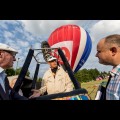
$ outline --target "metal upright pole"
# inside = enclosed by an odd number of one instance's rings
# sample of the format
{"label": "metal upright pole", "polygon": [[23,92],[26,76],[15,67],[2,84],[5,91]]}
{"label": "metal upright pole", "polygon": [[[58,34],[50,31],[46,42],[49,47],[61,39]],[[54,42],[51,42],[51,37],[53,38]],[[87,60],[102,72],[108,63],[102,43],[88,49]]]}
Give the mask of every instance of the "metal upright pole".
{"label": "metal upright pole", "polygon": [[62,50],[61,50],[59,47],[58,52],[62,60],[67,71],[70,78],[74,85],[75,89],[80,89],[81,88],[80,84],[76,79],[74,76],[74,74],[71,68],[69,63],[66,58]]}
{"label": "metal upright pole", "polygon": [[16,92],[18,92],[23,82],[23,80],[24,80],[29,67],[31,61],[34,53],[34,50],[33,49],[29,49],[29,51],[23,66],[17,80],[13,88]]}

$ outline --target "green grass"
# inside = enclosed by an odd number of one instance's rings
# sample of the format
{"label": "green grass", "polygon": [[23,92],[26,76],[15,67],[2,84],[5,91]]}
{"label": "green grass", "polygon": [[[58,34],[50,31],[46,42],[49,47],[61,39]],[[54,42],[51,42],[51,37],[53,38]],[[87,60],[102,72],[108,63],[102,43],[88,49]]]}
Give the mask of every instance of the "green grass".
{"label": "green grass", "polygon": [[96,95],[96,93],[100,84],[100,83],[108,81],[106,80],[101,80],[99,81],[93,81],[85,83],[81,83],[81,87],[86,89],[88,92],[89,97],[90,95],[91,100],[94,100]]}

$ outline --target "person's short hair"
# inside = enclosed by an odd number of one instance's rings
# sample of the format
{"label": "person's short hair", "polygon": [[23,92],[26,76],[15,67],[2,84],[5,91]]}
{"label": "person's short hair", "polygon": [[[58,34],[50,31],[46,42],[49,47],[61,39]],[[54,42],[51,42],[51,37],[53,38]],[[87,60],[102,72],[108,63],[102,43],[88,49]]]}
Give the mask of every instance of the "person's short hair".
{"label": "person's short hair", "polygon": [[114,35],[110,35],[106,37],[105,38],[105,43],[112,44],[116,44],[120,46],[120,35],[118,34],[112,34]]}

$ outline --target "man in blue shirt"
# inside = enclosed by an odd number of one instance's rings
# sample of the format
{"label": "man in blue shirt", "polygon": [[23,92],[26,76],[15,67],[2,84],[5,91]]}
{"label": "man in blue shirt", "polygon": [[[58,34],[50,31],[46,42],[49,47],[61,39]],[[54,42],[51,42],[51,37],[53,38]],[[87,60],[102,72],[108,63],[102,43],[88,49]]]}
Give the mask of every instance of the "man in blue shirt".
{"label": "man in blue shirt", "polygon": [[12,89],[9,85],[9,84],[6,73],[5,74],[5,69],[11,68],[13,66],[13,62],[16,61],[15,55],[18,53],[16,50],[5,44],[0,43],[0,100],[15,100],[13,99],[18,100],[27,100],[27,98],[23,96],[20,96],[19,94],[12,90]]}
{"label": "man in blue shirt", "polygon": [[99,61],[100,64],[109,65],[113,66],[113,68],[110,72],[111,75],[110,80],[107,86],[106,91],[106,100],[120,100],[120,35],[116,34],[112,35],[110,35],[100,40],[97,46],[97,52],[96,57],[98,57]]}

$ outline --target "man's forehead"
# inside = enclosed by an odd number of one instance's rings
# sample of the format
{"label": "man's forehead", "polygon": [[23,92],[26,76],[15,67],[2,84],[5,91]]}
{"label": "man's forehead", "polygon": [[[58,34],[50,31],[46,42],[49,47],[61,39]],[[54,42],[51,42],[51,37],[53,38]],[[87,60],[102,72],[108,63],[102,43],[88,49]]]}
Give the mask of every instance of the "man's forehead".
{"label": "man's forehead", "polygon": [[104,38],[102,39],[97,43],[100,44],[104,44],[105,43],[105,39]]}
{"label": "man's forehead", "polygon": [[105,45],[105,39],[101,39],[98,43],[97,46],[101,46]]}

